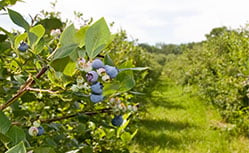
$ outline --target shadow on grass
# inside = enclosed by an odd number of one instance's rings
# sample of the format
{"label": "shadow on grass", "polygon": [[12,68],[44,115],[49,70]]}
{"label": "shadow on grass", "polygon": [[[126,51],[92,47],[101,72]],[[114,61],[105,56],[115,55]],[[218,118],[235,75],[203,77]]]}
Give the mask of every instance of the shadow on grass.
{"label": "shadow on grass", "polygon": [[135,139],[136,143],[139,144],[141,150],[145,152],[149,152],[153,150],[155,151],[155,148],[161,150],[159,149],[164,149],[168,148],[175,149],[179,148],[180,145],[187,142],[191,143],[194,141],[193,138],[189,137],[181,136],[175,136],[171,134],[166,134],[172,132],[177,133],[189,128],[198,128],[198,126],[192,125],[190,123],[186,122],[177,122],[179,121],[173,122],[165,120],[155,120],[143,119],[145,120],[141,120],[140,125],[139,131]]}
{"label": "shadow on grass", "polygon": [[191,123],[185,122],[181,122],[177,121],[173,122],[166,120],[153,120],[145,119],[140,121],[140,126],[141,128],[145,128],[147,130],[158,131],[156,132],[161,131],[167,130],[174,131],[178,131],[189,128],[197,128],[197,126],[193,125],[189,124]]}
{"label": "shadow on grass", "polygon": [[163,133],[155,135],[148,133],[144,131],[140,131],[137,136],[135,140],[139,145],[141,150],[144,150],[142,151],[147,153],[152,152],[154,152],[156,147],[156,149],[172,148],[176,148],[181,144],[181,140],[178,138],[167,135]]}
{"label": "shadow on grass", "polygon": [[169,109],[186,109],[185,107],[180,104],[178,104],[175,102],[170,101],[168,98],[159,96],[157,97],[152,97],[151,100],[152,102],[150,104],[157,107],[163,107]]}

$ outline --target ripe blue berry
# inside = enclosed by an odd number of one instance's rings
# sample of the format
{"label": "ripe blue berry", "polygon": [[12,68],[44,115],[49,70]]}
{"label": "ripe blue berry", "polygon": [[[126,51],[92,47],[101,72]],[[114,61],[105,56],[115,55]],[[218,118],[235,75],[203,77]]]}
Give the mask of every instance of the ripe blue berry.
{"label": "ripe blue berry", "polygon": [[18,50],[23,52],[27,50],[29,46],[24,42],[23,42],[19,45]]}
{"label": "ripe blue berry", "polygon": [[122,115],[118,115],[120,116],[115,116],[112,120],[112,122],[111,120],[112,125],[117,126],[121,126],[123,122],[123,118]]}
{"label": "ripe blue berry", "polygon": [[97,94],[102,94],[103,90],[102,91],[103,87],[103,84],[99,82],[96,83],[91,86],[92,93]]}
{"label": "ripe blue berry", "polygon": [[90,95],[90,99],[93,103],[97,103],[103,101],[104,97],[101,95],[92,94]]}
{"label": "ripe blue berry", "polygon": [[106,71],[106,72],[110,77],[111,78],[115,78],[118,74],[118,69],[115,67],[109,65],[105,65],[104,67]]}
{"label": "ripe blue berry", "polygon": [[87,81],[93,83],[97,81],[98,80],[98,76],[97,72],[93,71],[91,71],[87,73],[86,76]]}
{"label": "ripe blue berry", "polygon": [[95,70],[96,69],[103,68],[104,66],[103,62],[99,59],[95,59],[94,61],[93,59],[92,66]]}
{"label": "ripe blue berry", "polygon": [[44,128],[41,126],[38,127],[38,132],[37,136],[39,136],[43,134],[44,132]]}

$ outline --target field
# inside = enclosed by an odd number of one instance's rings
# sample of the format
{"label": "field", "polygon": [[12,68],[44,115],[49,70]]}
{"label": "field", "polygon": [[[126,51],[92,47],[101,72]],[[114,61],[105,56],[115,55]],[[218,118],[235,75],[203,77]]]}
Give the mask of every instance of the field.
{"label": "field", "polygon": [[224,123],[218,112],[215,108],[208,105],[195,95],[179,86],[167,78],[162,77],[160,82],[157,86],[157,90],[153,92],[152,102],[146,105],[147,111],[142,118],[138,135],[130,149],[134,153],[186,153],[186,152],[193,153],[244,153],[249,152],[249,147],[248,146],[249,140],[242,136],[238,137],[234,136],[228,130],[232,131],[233,125]]}

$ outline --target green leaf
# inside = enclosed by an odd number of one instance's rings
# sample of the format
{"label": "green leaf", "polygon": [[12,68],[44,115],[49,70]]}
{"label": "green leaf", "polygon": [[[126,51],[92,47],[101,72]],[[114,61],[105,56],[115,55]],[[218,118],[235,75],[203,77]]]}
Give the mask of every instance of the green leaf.
{"label": "green leaf", "polygon": [[82,49],[77,48],[79,49],[77,49],[78,59],[79,57],[84,58],[86,55],[86,51]]}
{"label": "green leaf", "polygon": [[75,73],[76,69],[76,62],[72,61],[70,57],[68,56],[66,57],[54,60],[52,62],[50,65],[57,71],[64,72],[62,73],[68,76],[72,76]]}
{"label": "green leaf", "polygon": [[45,33],[45,31],[44,27],[40,24],[39,24],[35,26],[30,29],[30,32],[36,35],[36,39],[34,40],[34,44],[38,44],[38,43]]}
{"label": "green leaf", "polygon": [[123,134],[122,132],[121,139],[122,141],[127,144],[128,143],[131,141],[132,137],[130,133],[128,132],[124,132]]}
{"label": "green leaf", "polygon": [[104,96],[108,96],[113,94],[117,92],[118,92],[118,91],[120,88],[120,82],[118,81],[114,81],[114,80],[110,83],[106,83],[103,89],[103,94]]}
{"label": "green leaf", "polygon": [[117,77],[117,80],[121,81],[120,82],[120,89],[118,89],[122,92],[128,91],[128,90],[132,89],[135,85],[136,84],[134,78],[132,71],[122,71],[121,73],[120,71]]}
{"label": "green leaf", "polygon": [[28,32],[28,36],[29,40],[28,38],[29,42],[29,45],[32,46],[34,45],[38,37],[33,33],[32,32]]}
{"label": "green leaf", "polygon": [[7,35],[0,34],[0,42],[4,42],[8,37]]}
{"label": "green leaf", "polygon": [[28,37],[27,33],[24,33],[16,37],[14,43],[14,47],[17,49],[22,41],[26,41],[24,40]]}
{"label": "green leaf", "polygon": [[52,29],[61,29],[63,28],[63,24],[60,19],[56,18],[52,18],[48,19],[45,19],[38,22],[38,24],[44,25],[42,26],[46,29],[46,33],[50,34],[48,33],[50,33]]}
{"label": "green leaf", "polygon": [[53,59],[54,60],[66,57],[70,55],[71,53],[75,51],[78,45],[76,44],[70,44],[68,45],[60,47],[62,48],[57,49]]}
{"label": "green leaf", "polygon": [[15,11],[10,9],[8,9],[8,13],[12,21],[17,25],[24,28],[26,31],[29,31],[30,26],[29,26],[28,22],[24,19],[22,15]]}
{"label": "green leaf", "polygon": [[11,148],[7,151],[4,153],[26,153],[26,149],[24,144],[22,140],[20,143]]}
{"label": "green leaf", "polygon": [[134,138],[138,131],[138,129],[136,129],[131,136],[131,140],[132,139]]}
{"label": "green leaf", "polygon": [[2,111],[0,111],[0,124],[1,122],[0,127],[0,133],[1,133],[5,134],[9,129],[11,125],[11,121],[6,117]]}
{"label": "green leaf", "polygon": [[49,147],[38,147],[40,148],[36,148],[34,151],[34,153],[56,153],[53,148]]}
{"label": "green leaf", "polygon": [[130,121],[131,120],[127,120],[123,119],[126,121],[118,128],[117,133],[117,137],[120,137],[120,135],[128,125]]}
{"label": "green leaf", "polygon": [[88,30],[89,26],[83,26],[85,27],[81,27],[79,31],[76,32],[75,37],[76,41],[79,45],[80,49],[81,48],[85,45],[85,39],[86,31]]}
{"label": "green leaf", "polygon": [[104,18],[101,18],[90,27],[89,28],[86,32],[85,44],[87,53],[90,58],[92,59],[96,57],[106,46],[110,41],[112,37],[111,38],[111,34]]}
{"label": "green leaf", "polygon": [[23,129],[20,128],[16,126],[12,126],[8,131],[6,134],[6,136],[8,136],[11,140],[12,144],[14,145],[18,144],[18,143],[26,138],[26,136],[23,130]]}
{"label": "green leaf", "polygon": [[3,53],[5,52],[3,51],[9,50],[11,48],[11,44],[8,42],[4,42],[0,43],[0,54]]}
{"label": "green leaf", "polygon": [[7,144],[11,141],[10,138],[5,135],[1,133],[0,134],[0,140],[3,144]]}
{"label": "green leaf", "polygon": [[72,24],[64,30],[61,35],[60,40],[61,45],[64,46],[74,44],[78,43],[76,41],[76,40],[75,36],[76,32],[75,28],[73,24]]}
{"label": "green leaf", "polygon": [[108,54],[107,55],[106,54],[104,58],[104,62],[107,66],[108,65],[114,66],[114,63],[110,56]]}

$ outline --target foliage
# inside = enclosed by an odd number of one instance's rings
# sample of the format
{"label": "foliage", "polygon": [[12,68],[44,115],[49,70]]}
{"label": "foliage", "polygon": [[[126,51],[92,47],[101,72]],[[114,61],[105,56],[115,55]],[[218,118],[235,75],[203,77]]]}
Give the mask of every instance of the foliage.
{"label": "foliage", "polygon": [[206,35],[208,40],[195,45],[194,48],[186,51],[181,55],[177,57],[167,64],[166,73],[183,85],[187,86],[198,87],[198,92],[202,97],[216,106],[220,111],[225,120],[237,125],[237,130],[241,132],[249,132],[248,119],[248,84],[249,66],[248,62],[249,52],[249,44],[248,29],[247,27],[234,30],[227,29],[226,27],[222,27],[213,29],[210,34]]}
{"label": "foliage", "polygon": [[5,7],[16,4],[16,2],[20,1],[22,0],[1,0],[0,3],[0,10],[5,9]]}
{"label": "foliage", "polygon": [[[148,84],[142,80],[149,77],[146,63],[147,57],[143,56],[139,57],[143,51],[130,42],[126,41],[122,38],[118,38],[119,34],[112,35],[104,18],[102,18],[92,24],[88,24],[77,29],[73,24],[66,26],[55,13],[47,18],[33,18],[31,25],[17,12],[8,8],[8,13],[13,23],[23,28],[24,32],[11,33],[1,27],[0,44],[0,121],[0,151],[15,152],[24,152],[33,150],[35,152],[65,152],[69,151],[80,152],[127,152],[126,148],[137,132],[136,128],[130,124],[131,120],[137,116],[137,103],[133,97],[137,89],[142,92]],[[96,58],[101,59],[105,65],[110,65],[116,67],[119,71],[118,76],[110,80],[101,80],[102,74],[99,74],[99,82],[104,85],[103,92],[104,99],[97,103],[93,103],[89,98],[92,93],[90,87],[93,83],[87,82],[89,73],[87,67]],[[29,127],[38,127],[42,126],[46,132],[40,136],[32,136],[28,134],[30,132]],[[123,123],[121,126],[115,126],[111,124],[112,119],[117,115],[122,115]],[[28,45],[28,48],[20,48],[23,44]],[[127,44],[128,48],[120,45]]]}
{"label": "foliage", "polygon": [[[110,57],[114,59],[113,61],[119,65],[125,61],[129,59],[131,64],[138,67],[149,67],[149,69],[145,71],[135,72],[134,76],[137,80],[136,86],[134,89],[137,93],[134,98],[136,98],[136,101],[141,101],[141,105],[142,104],[146,102],[146,100],[143,96],[149,97],[149,96],[161,74],[162,69],[163,65],[160,65],[156,59],[161,57],[150,53],[139,45],[136,45],[136,41],[128,41],[127,38],[126,31],[122,30],[114,36],[114,40],[113,41],[108,47],[109,51],[108,52]],[[122,68],[125,68],[129,65],[122,65]]]}

